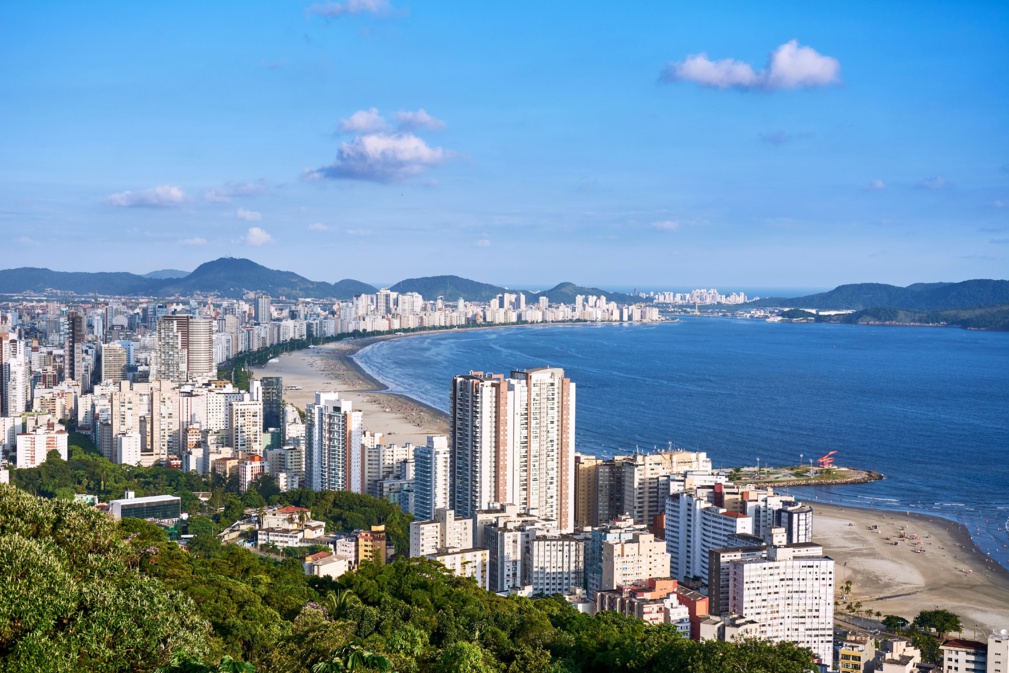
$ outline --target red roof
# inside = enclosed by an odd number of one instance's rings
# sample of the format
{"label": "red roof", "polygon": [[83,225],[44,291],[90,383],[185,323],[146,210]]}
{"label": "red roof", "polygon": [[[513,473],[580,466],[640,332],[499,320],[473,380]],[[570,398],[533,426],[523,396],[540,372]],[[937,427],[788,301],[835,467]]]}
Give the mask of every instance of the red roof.
{"label": "red roof", "polygon": [[721,513],[724,516],[735,518],[746,518],[747,515],[738,512],[730,511],[726,511]]}
{"label": "red roof", "polygon": [[288,514],[292,513],[305,512],[310,511],[307,509],[294,506],[286,506],[276,510],[275,514],[276,513],[281,514]]}

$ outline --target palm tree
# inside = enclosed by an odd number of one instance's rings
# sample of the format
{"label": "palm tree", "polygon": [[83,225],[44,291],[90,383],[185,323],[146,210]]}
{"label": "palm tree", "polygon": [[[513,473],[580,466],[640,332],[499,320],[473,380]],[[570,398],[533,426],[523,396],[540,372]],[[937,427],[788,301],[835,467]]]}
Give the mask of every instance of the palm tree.
{"label": "palm tree", "polygon": [[360,601],[351,589],[340,589],[335,592],[331,592],[327,594],[322,603],[330,619],[336,620],[344,617],[347,613],[350,607]]}
{"label": "palm tree", "polygon": [[224,656],[214,670],[217,673],[256,673],[256,668],[253,664],[239,661],[233,659],[229,656]]}
{"label": "palm tree", "polygon": [[312,668],[312,673],[351,673],[365,669],[370,669],[386,673],[392,673],[393,662],[385,656],[373,652],[355,644],[348,644],[332,651],[328,660],[315,664]]}

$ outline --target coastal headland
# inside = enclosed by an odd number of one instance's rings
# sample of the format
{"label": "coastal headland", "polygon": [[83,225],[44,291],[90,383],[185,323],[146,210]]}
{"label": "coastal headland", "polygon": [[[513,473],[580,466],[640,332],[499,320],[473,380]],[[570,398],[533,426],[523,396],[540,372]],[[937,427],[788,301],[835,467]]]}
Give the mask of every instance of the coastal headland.
{"label": "coastal headland", "polygon": [[[1009,572],[978,549],[964,526],[935,516],[827,505],[807,500],[814,510],[814,541],[824,546],[825,553],[836,561],[836,582],[839,596],[846,580],[852,580],[851,592],[836,610],[841,615],[847,604],[860,601],[865,609],[912,618],[922,609],[946,608],[962,616],[966,637],[984,636],[987,631],[1009,627]],[[252,369],[255,377],[281,376],[285,387],[301,387],[284,391],[285,400],[301,408],[314,400],[315,391],[336,391],[364,412],[364,429],[385,434],[387,442],[423,444],[429,434],[448,434],[448,417],[444,412],[403,396],[387,392],[384,385],[367,374],[352,358],[354,353],[376,341],[392,338],[407,338],[412,335],[386,335],[337,342],[281,355],[278,360]],[[780,485],[798,486],[795,482]]]}

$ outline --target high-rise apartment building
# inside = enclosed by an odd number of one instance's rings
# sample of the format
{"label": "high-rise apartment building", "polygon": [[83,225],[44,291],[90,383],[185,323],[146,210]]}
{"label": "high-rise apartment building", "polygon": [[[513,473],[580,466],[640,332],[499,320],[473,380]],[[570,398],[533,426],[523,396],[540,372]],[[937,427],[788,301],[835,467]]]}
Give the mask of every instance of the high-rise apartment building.
{"label": "high-rise apartment building", "polygon": [[414,503],[412,515],[416,518],[422,520],[433,518],[436,510],[450,507],[450,481],[451,455],[446,436],[428,436],[426,446],[419,446],[414,448]]}
{"label": "high-rise apartment building", "polygon": [[811,649],[818,660],[830,671],[833,662],[834,562],[831,558],[824,556],[822,547],[809,543],[779,547],[767,547],[766,558],[734,561],[730,563],[729,600],[729,611],[746,619],[755,621],[758,626],[757,637],[775,642],[793,642]]}
{"label": "high-rise apartment building", "polygon": [[700,578],[706,584],[709,577],[708,567],[710,550],[733,546],[729,543],[739,534],[752,534],[752,519],[746,515],[715,506],[705,498],[701,489],[694,492],[673,493],[668,497],[666,507],[666,549],[670,556],[670,576],[676,579]]}
{"label": "high-rise apartment building", "polygon": [[282,377],[263,377],[261,381],[262,387],[263,417],[263,430],[272,428],[283,429],[283,382]]}
{"label": "high-rise apartment building", "polygon": [[670,564],[669,555],[665,549],[665,543],[649,533],[635,532],[630,540],[604,542],[602,546],[602,560],[601,591],[614,590],[621,586],[627,586],[651,579],[668,577]]}
{"label": "high-rise apartment building", "polygon": [[196,378],[213,376],[215,369],[213,351],[213,322],[188,315],[165,315],[157,322],[157,350],[155,354],[155,363],[152,379],[167,380],[181,384]]}
{"label": "high-rise apartment building", "polygon": [[65,345],[66,371],[65,378],[81,384],[82,393],[90,390],[90,381],[85,381],[84,352],[83,348],[86,337],[86,327],[85,316],[72,310],[67,316],[67,333]]}
{"label": "high-rise apartment building", "polygon": [[26,342],[6,333],[0,333],[0,416],[17,416],[28,409],[31,399],[31,375]]}
{"label": "high-rise apartment building", "polygon": [[363,493],[363,471],[361,446],[363,418],[361,411],[354,411],[351,401],[340,399],[338,393],[325,393],[317,392],[315,402],[306,406],[305,439],[305,472],[307,487],[316,490],[346,490]]}
{"label": "high-rise apartment building", "polygon": [[179,384],[187,382],[188,378],[188,364],[187,357],[189,316],[171,316],[167,315],[158,320],[156,329],[157,347],[151,373],[151,380],[164,380]]}
{"label": "high-rise apartment building", "polygon": [[271,321],[272,317],[271,297],[268,295],[260,295],[256,297],[254,308],[254,320],[258,323],[267,323]]}
{"label": "high-rise apartment building", "polygon": [[101,346],[101,381],[106,382],[117,383],[126,379],[128,356],[127,351],[120,345],[116,343],[108,343]]}
{"label": "high-rise apartment building", "polygon": [[263,443],[262,422],[263,408],[261,402],[246,399],[239,401],[233,401],[229,407],[229,444],[237,451],[243,451],[249,456],[262,456],[263,450]]}
{"label": "high-rise apartment building", "polygon": [[453,378],[451,404],[454,508],[464,517],[498,503],[513,503],[541,518],[555,521],[559,530],[568,531],[574,528],[574,464],[575,386],[559,368],[542,368],[526,371],[512,371],[510,378],[476,372]]}
{"label": "high-rise apartment building", "polygon": [[413,477],[415,447],[409,443],[401,445],[376,442],[364,442],[360,450],[363,452],[362,463],[364,472],[363,481],[364,492],[375,497],[381,497],[381,485],[383,481],[409,479]]}

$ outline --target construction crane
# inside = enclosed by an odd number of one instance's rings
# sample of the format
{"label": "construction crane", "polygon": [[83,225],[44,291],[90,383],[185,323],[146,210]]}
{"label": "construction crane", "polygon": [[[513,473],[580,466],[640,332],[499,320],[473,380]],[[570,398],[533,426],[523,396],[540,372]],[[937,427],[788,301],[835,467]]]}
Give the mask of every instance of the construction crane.
{"label": "construction crane", "polygon": [[817,459],[817,462],[821,468],[827,468],[831,467],[834,462],[833,456],[838,452],[834,450],[821,457]]}

